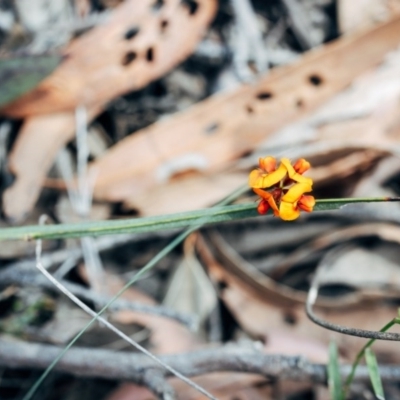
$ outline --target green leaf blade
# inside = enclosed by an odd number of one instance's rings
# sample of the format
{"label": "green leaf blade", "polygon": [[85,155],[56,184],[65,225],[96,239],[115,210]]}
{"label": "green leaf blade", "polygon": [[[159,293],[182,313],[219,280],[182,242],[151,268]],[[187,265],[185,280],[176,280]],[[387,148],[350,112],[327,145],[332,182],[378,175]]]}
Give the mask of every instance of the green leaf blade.
{"label": "green leaf blade", "polygon": [[[76,237],[131,233],[139,233],[157,231],[169,229],[183,229],[195,225],[206,225],[243,219],[256,217],[263,218],[267,217],[258,214],[256,208],[256,203],[252,202],[250,203],[215,207],[180,213],[130,219],[86,222],[71,224],[50,225],[44,226],[31,226],[13,227],[0,229],[0,241],[17,239],[22,240],[47,239],[59,239]],[[400,201],[400,198],[353,198],[351,199],[337,199],[317,200],[314,211],[320,211],[335,210],[340,208],[347,204],[374,202]]]}
{"label": "green leaf blade", "polygon": [[335,342],[330,342],[329,347],[329,354],[328,371],[327,369],[328,375],[328,384],[329,390],[332,400],[343,400],[343,394],[340,370],[338,359],[338,354],[337,347]]}
{"label": "green leaf blade", "polygon": [[374,353],[372,352],[371,348],[367,348],[365,352],[365,356],[366,362],[375,396],[380,400],[385,400],[385,397],[383,389],[382,381],[379,373],[379,369],[376,357]]}

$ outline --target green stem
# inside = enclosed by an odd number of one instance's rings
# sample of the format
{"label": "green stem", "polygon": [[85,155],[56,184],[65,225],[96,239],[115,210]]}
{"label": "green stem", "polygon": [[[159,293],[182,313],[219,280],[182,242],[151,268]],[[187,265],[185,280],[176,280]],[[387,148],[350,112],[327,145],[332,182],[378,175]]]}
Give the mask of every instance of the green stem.
{"label": "green stem", "polygon": [[[375,339],[370,339],[363,347],[357,355],[355,360],[352,365],[352,368],[346,380],[344,388],[344,398],[345,398],[348,392],[350,386],[354,378],[356,371],[357,368],[361,360],[364,356],[367,349],[372,346],[372,344],[377,340]],[[390,328],[396,324],[400,324],[400,318],[396,317],[384,326],[380,331],[381,332],[385,332],[390,329]]]}
{"label": "green stem", "polygon": [[[23,400],[30,400],[45,379],[51,371],[66,353],[86,331],[97,319],[101,315],[107,310],[109,306],[115,302],[125,291],[148,271],[152,269],[156,264],[176,247],[188,236],[193,232],[200,228],[203,224],[207,222],[207,217],[205,217],[196,221],[152,258],[140,271],[136,273],[132,279],[110,299],[108,303],[104,306],[92,320],[88,322],[86,326],[72,339],[64,349],[46,369],[24,397]],[[238,189],[225,199],[221,201],[219,205],[224,205],[230,203],[243,193],[248,189],[242,187]]]}
{"label": "green stem", "polygon": [[[258,215],[255,202],[237,205],[221,206],[181,213],[149,217],[119,220],[75,223],[77,224],[39,225],[6,228],[0,229],[0,241],[16,239],[23,240],[46,239],[57,239],[87,236],[95,236],[128,233],[134,233],[154,231],[169,229],[181,229],[191,225],[200,219],[204,219],[206,224],[211,224],[259,216]],[[400,201],[400,198],[347,198],[343,199],[335,199],[317,200],[314,211],[325,211],[338,209],[347,204],[356,203],[377,202]]]}

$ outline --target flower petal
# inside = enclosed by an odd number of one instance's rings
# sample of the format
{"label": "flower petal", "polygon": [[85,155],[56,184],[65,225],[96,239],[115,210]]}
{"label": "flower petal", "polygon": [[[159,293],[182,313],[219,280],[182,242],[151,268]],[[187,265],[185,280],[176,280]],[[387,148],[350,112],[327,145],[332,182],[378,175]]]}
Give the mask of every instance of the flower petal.
{"label": "flower petal", "polygon": [[282,197],[282,201],[290,203],[297,203],[302,195],[307,192],[309,192],[312,190],[312,186],[307,182],[308,183],[297,183],[290,188],[286,194]]}
{"label": "flower petal", "polygon": [[263,199],[268,202],[273,211],[275,216],[279,216],[279,210],[276,204],[275,200],[272,195],[272,194],[268,192],[257,188],[253,188],[253,191],[257,194]]}
{"label": "flower petal", "polygon": [[295,164],[293,166],[294,169],[297,173],[302,174],[308,170],[311,166],[309,162],[303,158],[302,158],[298,160],[297,160]]}
{"label": "flower petal", "polygon": [[270,208],[270,206],[266,200],[262,199],[258,205],[257,210],[259,214],[266,214]]}
{"label": "flower petal", "polygon": [[280,164],[279,168],[276,170],[264,176],[263,175],[262,184],[261,188],[268,188],[278,183],[284,178],[287,173],[287,171],[284,165]]}
{"label": "flower petal", "polygon": [[279,209],[279,215],[282,220],[290,221],[298,218],[300,214],[300,210],[299,209],[295,204],[283,201],[281,201]]}
{"label": "flower petal", "polygon": [[261,187],[263,176],[266,174],[259,169],[254,169],[256,170],[252,170],[249,175],[249,179],[248,183],[250,187]]}
{"label": "flower petal", "polygon": [[275,158],[271,156],[268,156],[264,158],[265,159],[259,158],[259,165],[261,169],[268,173],[270,173],[276,170],[276,160]]}
{"label": "flower petal", "polygon": [[308,183],[312,186],[312,179],[310,178],[305,177],[296,172],[292,165],[291,166],[290,160],[286,158],[282,158],[281,161],[281,165],[283,164],[285,167],[287,171],[289,178],[290,178],[294,181],[300,183]]}
{"label": "flower petal", "polygon": [[315,206],[315,199],[313,196],[307,195],[302,195],[297,204],[299,208],[307,212],[309,212],[313,211],[313,207]]}

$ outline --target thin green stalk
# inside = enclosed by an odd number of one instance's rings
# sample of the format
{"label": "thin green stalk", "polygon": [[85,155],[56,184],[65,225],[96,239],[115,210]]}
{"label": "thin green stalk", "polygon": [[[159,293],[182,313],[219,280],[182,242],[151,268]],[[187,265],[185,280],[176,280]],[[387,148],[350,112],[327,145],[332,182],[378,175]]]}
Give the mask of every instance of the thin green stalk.
{"label": "thin green stalk", "polygon": [[372,386],[375,396],[379,400],[385,400],[385,396],[381,377],[379,371],[379,367],[376,356],[373,352],[371,348],[367,348],[365,351],[365,357],[368,370]]}
{"label": "thin green stalk", "polygon": [[[155,256],[121,289],[110,300],[84,328],[72,339],[64,349],[47,368],[24,397],[23,400],[30,400],[40,386],[54,367],[61,359],[65,354],[97,319],[100,316],[133,284],[142,276],[152,268],[163,258],[168,254],[184,240],[188,236],[193,232],[200,228],[207,221],[206,217],[198,220],[196,224],[187,229],[178,236]],[[239,196],[244,192],[245,188],[241,187],[221,202],[221,205],[229,203]]]}
{"label": "thin green stalk", "polygon": [[[164,257],[183,241],[189,234],[206,224],[258,216],[254,202],[240,205],[224,206],[246,191],[248,187],[242,187],[213,208],[183,213],[144,218],[121,220],[47,226],[42,225],[13,228],[5,228],[0,230],[0,241],[14,239],[58,239],[71,237],[92,236],[150,231],[156,230],[189,227],[177,237],[142,268],[99,312],[74,338],[51,364],[24,397],[23,400],[30,400],[43,381],[58,362],[71,347],[97,319],[116,300],[134,283],[144,274],[152,268]],[[355,199],[338,199],[318,200],[314,210],[334,210],[351,203],[400,201],[400,198],[357,198]]]}
{"label": "thin green stalk", "polygon": [[[128,233],[135,233],[164,230],[167,229],[181,229],[196,223],[201,219],[204,220],[203,225],[229,221],[259,216],[256,209],[256,202],[236,205],[222,206],[221,205],[211,208],[181,213],[141,218],[117,220],[75,223],[77,224],[41,225],[14,227],[0,229],[0,241],[16,239],[24,240],[47,239],[58,239],[87,236],[95,236]],[[317,200],[314,211],[325,211],[338,209],[348,204],[372,202],[377,202],[400,201],[400,198],[355,198],[335,199]]]}
{"label": "thin green stalk", "polygon": [[[347,395],[348,391],[353,380],[356,372],[356,370],[361,360],[364,356],[365,355],[365,351],[372,346],[372,344],[377,340],[375,339],[370,339],[363,347],[357,355],[352,365],[352,368],[347,378],[345,383],[344,390],[345,395]],[[396,317],[384,326],[380,331],[381,332],[385,332],[389,330],[390,328],[396,324],[400,324],[400,318]]]}
{"label": "thin green stalk", "polygon": [[338,352],[336,343],[332,341],[329,345],[329,357],[327,371],[328,369],[328,385],[332,400],[343,400],[343,395],[341,379],[339,362],[338,357]]}
{"label": "thin green stalk", "polygon": [[66,353],[87,330],[92,326],[99,316],[103,314],[113,302],[119,298],[124,292],[142,276],[153,267],[164,257],[183,241],[187,236],[199,227],[195,226],[182,233],[163,249],[140,270],[123,288],[119,290],[117,294],[98,312],[96,318],[91,319],[73,339],[68,344],[64,349],[47,368],[31,388],[28,393],[24,396],[23,400],[30,400],[32,397],[51,371]]}

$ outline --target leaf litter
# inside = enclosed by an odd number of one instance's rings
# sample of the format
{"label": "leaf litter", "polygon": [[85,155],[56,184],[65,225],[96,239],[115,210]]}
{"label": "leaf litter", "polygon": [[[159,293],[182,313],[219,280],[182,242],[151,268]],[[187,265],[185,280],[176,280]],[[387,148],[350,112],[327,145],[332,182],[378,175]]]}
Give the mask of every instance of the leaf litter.
{"label": "leaf litter", "polygon": [[[255,1],[246,9],[259,30],[251,51],[242,51],[250,39],[240,30],[238,12],[249,5],[247,1],[211,1],[99,2],[79,1],[79,11],[88,17],[108,11],[110,16],[82,32],[76,30],[62,51],[67,58],[34,90],[2,108],[3,116],[23,118],[23,122],[12,122],[13,132],[7,144],[7,169],[2,168],[3,212],[7,221],[25,223],[43,209],[58,221],[69,221],[73,215],[66,207],[66,186],[53,165],[59,150],[68,142],[67,151],[76,158],[77,143],[73,141],[75,107],[83,104],[98,130],[91,145],[88,169],[98,171],[93,194],[100,217],[120,218],[129,215],[152,215],[205,207],[214,204],[243,183],[259,156],[307,157],[311,162],[317,198],[349,196],[399,196],[398,136],[399,62],[398,7],[395,1],[381,4],[380,25],[370,21],[375,2],[357,2],[362,11],[353,19],[354,12],[344,1],[283,1],[268,5]],[[264,352],[302,356],[319,363],[327,363],[329,340],[336,339],[341,359],[350,362],[363,344],[363,340],[332,334],[310,323],[304,312],[304,303],[314,269],[334,258],[323,281],[316,310],[329,321],[375,331],[396,316],[398,300],[398,204],[385,207],[373,205],[348,206],[338,213],[313,214],[290,226],[279,221],[230,223],[188,239],[184,246],[169,256],[147,277],[126,293],[130,300],[156,306],[163,301],[169,307],[197,315],[201,320],[201,330],[197,334],[175,321],[130,311],[117,311],[108,317],[156,353],[175,353],[233,341],[237,346],[256,341]],[[261,376],[213,372],[195,380],[220,398],[300,398],[324,392],[311,382],[280,385]],[[123,286],[124,278],[157,252],[163,237],[143,237],[139,245],[118,245],[104,256],[108,296]],[[34,328],[37,341],[64,342],[81,323],[57,296],[52,295],[58,308],[47,323]],[[87,398],[95,398],[95,385],[107,388],[106,399],[149,398],[155,395],[134,384],[124,384],[115,390],[104,382],[88,380]],[[128,350],[98,326],[79,345],[84,346],[106,346],[124,351]],[[373,348],[379,362],[398,363],[399,353],[391,342],[378,342]],[[26,242],[20,250],[17,246],[2,250],[4,263],[27,258],[32,250]],[[10,368],[2,367],[4,378],[0,384],[0,397],[15,399],[18,391],[9,385]],[[198,394],[175,379],[169,379],[179,398],[200,398]],[[77,259],[65,278],[81,285],[88,284]],[[10,314],[25,283],[17,291],[0,298],[0,302]],[[77,243],[49,243],[47,251],[77,248]],[[301,51],[337,37],[339,30],[347,34],[306,54]],[[299,61],[288,66],[277,66],[278,57]],[[260,46],[268,62],[255,55]],[[35,46],[45,39],[33,34]],[[338,20],[333,16],[333,7],[339,7]],[[55,381],[69,394],[60,377]],[[19,330],[33,333],[29,324]],[[242,32],[245,42],[238,41],[237,32]],[[75,388],[75,396],[84,396]],[[25,382],[22,374],[15,379]]]}

